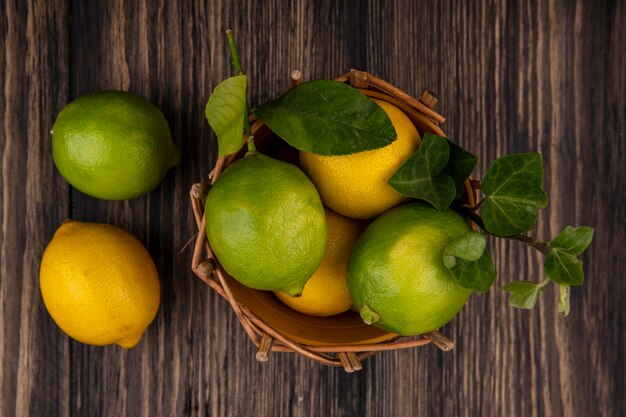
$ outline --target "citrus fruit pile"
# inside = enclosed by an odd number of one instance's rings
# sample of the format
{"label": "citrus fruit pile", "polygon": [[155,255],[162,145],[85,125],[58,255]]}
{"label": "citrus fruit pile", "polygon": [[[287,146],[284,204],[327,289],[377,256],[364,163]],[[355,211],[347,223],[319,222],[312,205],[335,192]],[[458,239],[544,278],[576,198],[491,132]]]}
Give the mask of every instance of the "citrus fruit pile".
{"label": "citrus fruit pile", "polygon": [[443,262],[444,249],[451,242],[470,231],[468,221],[452,210],[439,211],[425,203],[411,202],[387,183],[398,168],[420,147],[420,134],[408,116],[397,107],[383,100],[372,99],[373,103],[385,112],[398,137],[387,146],[343,155],[326,155],[300,150],[300,169],[295,165],[267,157],[253,149],[226,169],[208,192],[205,207],[206,231],[211,247],[224,270],[244,285],[255,289],[273,291],[279,299],[293,309],[305,314],[324,317],[342,313],[352,308],[358,312],[365,322],[400,335],[422,334],[441,327],[455,316],[472,292],[456,283]]}
{"label": "citrus fruit pile", "polygon": [[[86,344],[97,345],[116,344],[125,348],[134,348],[156,315],[160,304],[160,285],[156,267],[148,251],[136,237],[121,228],[105,224],[68,221],[59,227],[43,254],[40,269],[40,289],[45,306],[57,325],[71,337]],[[59,113],[51,131],[54,162],[62,176],[73,186],[87,195],[104,200],[126,200],[144,195],[156,188],[162,181],[167,171],[181,160],[181,152],[172,140],[167,122],[160,110],[143,97],[124,91],[100,91],[84,95],[71,102]]]}
{"label": "citrus fruit pile", "polygon": [[[540,211],[549,201],[542,187],[543,169],[539,153],[511,154],[496,159],[482,180],[483,199],[471,208],[464,199],[466,181],[476,165],[477,157],[443,136],[418,131],[411,118],[391,102],[402,103],[385,94],[373,93],[373,98],[343,82],[322,79],[299,83],[280,97],[254,109],[255,117],[299,154],[296,162],[274,159],[256,150],[247,101],[247,85],[231,31],[226,31],[237,75],[221,82],[208,99],[205,114],[217,137],[219,157],[225,158],[247,147],[247,153],[218,173],[204,204],[207,240],[222,268],[242,285],[269,292],[297,312],[325,318],[354,309],[364,322],[401,336],[429,333],[450,321],[461,309],[473,291],[488,292],[497,276],[486,246],[486,235],[518,240],[546,255],[543,282],[517,281],[503,286],[513,307],[529,309],[535,305],[539,293],[550,282],[559,287],[558,311],[566,315],[570,312],[570,287],[584,284],[581,255],[593,241],[593,227],[567,227],[549,242],[524,234],[534,228]],[[126,348],[135,346],[157,313],[160,297],[158,274],[147,249],[127,231],[109,225],[68,221],[59,228],[42,256],[40,283],[43,300],[54,321],[70,336],[82,342],[96,345],[117,344]],[[144,98],[124,91],[101,91],[80,96],[61,110],[52,129],[52,156],[61,175],[78,190],[102,200],[124,200],[146,195],[160,184],[168,170],[181,161],[181,151],[171,139],[169,125],[160,110]],[[470,219],[480,230],[470,229]]]}

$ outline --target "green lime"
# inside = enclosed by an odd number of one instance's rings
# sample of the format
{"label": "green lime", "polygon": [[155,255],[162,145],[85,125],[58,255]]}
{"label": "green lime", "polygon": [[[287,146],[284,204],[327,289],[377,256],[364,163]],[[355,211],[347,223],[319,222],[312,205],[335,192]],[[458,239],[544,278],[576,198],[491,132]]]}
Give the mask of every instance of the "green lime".
{"label": "green lime", "polygon": [[177,164],[181,158],[181,152],[172,140],[167,122],[160,110],[146,99],[132,93],[120,91],[101,91],[81,96],[69,104],[59,113],[52,130],[52,144],[54,161],[62,176],[77,189],[93,197],[108,200],[124,200],[144,195],[158,186],[169,169]]}
{"label": "green lime", "polygon": [[256,153],[245,157],[235,162],[224,171],[210,190],[205,203],[206,230],[211,247],[225,271],[243,284],[254,289],[280,291],[293,296],[301,293],[305,284],[322,261],[326,244],[326,224],[324,210],[318,193],[314,186],[297,166]]}
{"label": "green lime", "polygon": [[463,217],[451,210],[439,211],[424,203],[412,203],[397,207],[385,213],[373,222],[360,237],[351,255],[348,270],[348,285],[355,307],[365,321],[383,329],[403,335],[423,334],[441,327],[453,318],[465,304],[472,291],[458,285],[443,263],[443,252],[446,246],[457,237],[466,233],[471,229]]}

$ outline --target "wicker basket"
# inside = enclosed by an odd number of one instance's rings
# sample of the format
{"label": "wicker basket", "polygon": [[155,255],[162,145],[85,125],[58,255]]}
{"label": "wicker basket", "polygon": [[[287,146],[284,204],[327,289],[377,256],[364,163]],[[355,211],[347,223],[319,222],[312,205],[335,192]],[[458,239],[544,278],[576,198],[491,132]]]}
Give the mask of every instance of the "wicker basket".
{"label": "wicker basket", "polygon": [[[228,301],[250,339],[258,349],[256,360],[267,361],[271,352],[295,352],[325,365],[343,367],[348,373],[361,369],[361,361],[379,351],[417,347],[432,343],[444,352],[453,349],[453,342],[437,331],[410,338],[406,338],[366,325],[355,312],[347,312],[340,315],[325,318],[308,316],[292,310],[281,302],[270,292],[254,290],[240,284],[224,271],[211,250],[205,233],[204,202],[210,186],[201,183],[193,185],[190,193],[194,215],[198,228],[192,261],[192,269],[199,278]],[[438,127],[445,119],[433,109],[437,99],[427,91],[417,100],[384,81],[368,73],[354,69],[335,79],[341,82],[347,82],[367,95],[387,101],[402,109],[413,122],[420,133],[429,132],[444,136],[443,131]],[[257,149],[266,154],[283,160],[297,161],[297,152],[279,139],[259,120],[255,120],[251,126]],[[209,178],[212,184],[228,165],[245,154],[244,151],[218,159]],[[475,204],[475,192],[469,179],[465,185],[464,198],[471,207]],[[293,85],[301,84],[301,73],[295,70],[291,75]]]}

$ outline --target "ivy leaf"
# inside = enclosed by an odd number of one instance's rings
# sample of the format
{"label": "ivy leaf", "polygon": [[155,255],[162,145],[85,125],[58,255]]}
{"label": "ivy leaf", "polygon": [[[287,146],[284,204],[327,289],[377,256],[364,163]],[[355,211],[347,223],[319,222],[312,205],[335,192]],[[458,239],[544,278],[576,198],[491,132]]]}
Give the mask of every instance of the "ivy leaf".
{"label": "ivy leaf", "polygon": [[454,181],[456,189],[456,194],[455,198],[460,198],[464,190],[464,184],[466,180],[472,172],[478,159],[476,156],[447,139],[450,150],[449,160],[443,172],[451,177]]}
{"label": "ivy leaf", "polygon": [[219,84],[212,93],[207,103],[205,110],[205,114],[209,124],[216,134],[218,141],[218,156],[222,156],[239,151],[244,143],[244,122],[246,115],[246,85],[247,79],[245,75],[240,75],[228,78]]}
{"label": "ivy leaf", "polygon": [[594,229],[587,226],[582,226],[575,228],[568,226],[550,242],[550,248],[562,250],[573,255],[581,255],[590,245],[594,235]]}
{"label": "ivy leaf", "polygon": [[486,239],[480,232],[470,231],[451,242],[444,250],[444,264],[449,268],[453,268],[457,262],[457,258],[468,261],[477,261],[482,255],[486,246]]}
{"label": "ivy leaf", "polygon": [[457,283],[465,288],[486,292],[491,288],[496,276],[495,269],[489,253],[485,249],[486,241],[483,235],[478,232],[472,231],[461,236],[448,245],[444,250],[443,258],[444,264],[448,269]]}
{"label": "ivy leaf", "polygon": [[525,154],[513,154],[496,159],[483,180],[483,191],[486,196],[483,201],[482,216],[487,230],[491,233],[498,236],[506,236],[528,231],[533,228],[537,219],[539,209],[546,207],[548,202],[548,198],[542,187],[543,170],[540,155],[536,153],[527,153]]}
{"label": "ivy leaf", "polygon": [[475,261],[469,261],[461,259],[457,259],[455,266],[449,269],[458,284],[465,288],[476,290],[484,293],[490,289],[495,281],[496,275],[495,269],[489,253],[485,250],[480,258]]}
{"label": "ivy leaf", "polygon": [[584,278],[582,266],[582,261],[576,257],[576,256],[560,250],[553,249],[548,254],[544,262],[544,270],[546,274],[550,279],[558,284],[569,285],[582,285]]}
{"label": "ivy leaf", "polygon": [[583,253],[588,247],[593,239],[594,229],[587,226],[583,226],[576,228],[568,226],[558,235],[554,238],[550,244],[550,251],[547,256],[544,263],[544,270],[549,278],[558,284],[565,285],[582,285],[584,278],[582,266],[582,261],[576,256]]}
{"label": "ivy leaf", "polygon": [[547,281],[540,283],[536,283],[528,281],[517,281],[504,285],[502,289],[510,293],[509,304],[513,307],[523,309],[532,309],[536,303],[539,291],[546,285]]}
{"label": "ivy leaf", "polygon": [[256,108],[254,112],[270,129],[289,144],[297,149],[321,155],[342,155],[380,148],[388,145],[396,139],[397,135],[389,118],[382,108],[356,89],[346,84],[331,80],[316,80],[301,84],[292,88],[279,98]]}
{"label": "ivy leaf", "polygon": [[559,301],[557,307],[557,311],[563,314],[564,317],[568,315],[570,311],[570,292],[571,288],[567,285],[559,285]]}
{"label": "ivy leaf", "polygon": [[430,203],[439,210],[447,209],[456,196],[456,190],[454,180],[448,175],[442,172],[449,160],[450,148],[447,141],[438,136],[426,133],[419,148],[416,153],[403,163],[388,181],[392,187],[405,196],[422,199]]}

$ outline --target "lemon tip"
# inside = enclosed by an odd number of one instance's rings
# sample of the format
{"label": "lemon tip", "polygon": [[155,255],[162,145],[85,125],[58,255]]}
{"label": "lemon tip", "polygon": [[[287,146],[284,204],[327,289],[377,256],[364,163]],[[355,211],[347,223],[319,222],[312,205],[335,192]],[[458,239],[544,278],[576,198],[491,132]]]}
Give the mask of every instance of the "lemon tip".
{"label": "lemon tip", "polygon": [[139,342],[143,336],[143,332],[138,335],[131,336],[123,339],[115,343],[116,344],[121,347],[125,349],[131,349],[135,347]]}

